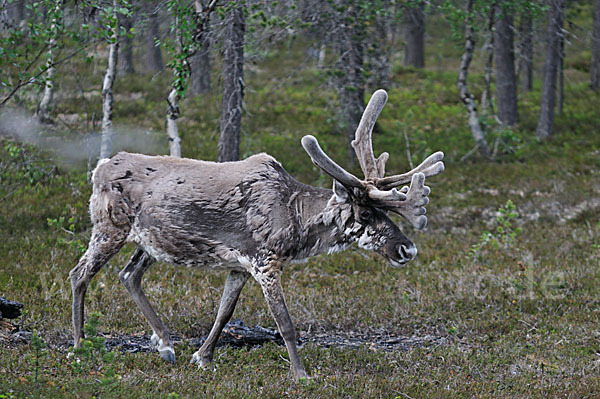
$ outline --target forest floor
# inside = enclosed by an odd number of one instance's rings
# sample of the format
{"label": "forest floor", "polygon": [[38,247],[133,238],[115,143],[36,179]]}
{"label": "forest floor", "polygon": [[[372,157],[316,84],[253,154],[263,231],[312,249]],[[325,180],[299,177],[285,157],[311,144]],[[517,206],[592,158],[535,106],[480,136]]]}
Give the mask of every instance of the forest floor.
{"label": "forest floor", "polygon": [[[600,97],[586,88],[587,73],[567,65],[566,110],[556,118],[556,135],[547,143],[538,143],[533,133],[539,108],[539,80],[533,92],[521,97],[519,127],[488,132],[488,140],[499,143],[497,161],[489,162],[467,155],[473,146],[455,87],[455,71],[395,68],[389,102],[378,123],[374,148],[391,152],[390,173],[408,169],[404,130],[410,139],[410,161],[416,163],[436,149],[447,153],[446,172],[428,182],[432,189],[428,228],[421,232],[402,227],[418,246],[419,257],[403,268],[394,269],[378,256],[355,249],[288,266],[283,282],[289,308],[300,334],[301,359],[312,378],[295,382],[289,377],[286,349],[275,341],[252,347],[223,346],[216,350],[214,367],[201,370],[188,362],[214,320],[225,275],[156,263],[145,275],[144,289],[169,329],[179,338],[175,345],[177,365],[168,364],[147,347],[150,329],[117,277],[135,248],[127,245],[92,281],[85,300],[89,312],[99,312],[98,336],[108,342],[113,357],[105,355],[103,343],[81,354],[71,353],[71,294],[68,274],[87,245],[90,229],[87,205],[90,192],[85,169],[86,152],[79,146],[95,137],[80,133],[93,130],[91,109],[98,109],[97,80],[101,73],[79,71],[63,84],[62,93],[80,93],[59,96],[56,125],[50,128],[20,125],[20,136],[0,141],[0,295],[24,303],[25,314],[14,322],[0,321],[0,397],[142,397],[279,398],[283,397],[362,398],[494,398],[597,397],[600,390],[600,134]],[[312,165],[298,143],[303,134],[315,134],[334,159],[346,160],[344,139],[330,116],[336,99],[316,70],[307,70],[290,77],[276,75],[289,57],[269,56],[259,67],[249,69],[241,153],[269,152],[302,182],[320,185],[330,184]],[[168,76],[162,75],[148,84],[148,77],[136,76],[117,86],[115,123],[127,150],[165,152],[164,113]],[[215,159],[219,98],[216,93],[184,101],[180,124],[184,156]],[[247,284],[233,317],[250,326],[275,327],[257,283]],[[482,84],[473,84],[473,90],[479,97]]]}

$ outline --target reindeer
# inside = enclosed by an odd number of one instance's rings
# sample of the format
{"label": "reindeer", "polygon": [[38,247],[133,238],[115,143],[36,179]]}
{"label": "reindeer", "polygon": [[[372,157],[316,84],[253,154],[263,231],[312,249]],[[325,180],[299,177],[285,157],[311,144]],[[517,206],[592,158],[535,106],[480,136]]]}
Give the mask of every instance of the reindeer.
{"label": "reindeer", "polygon": [[[308,186],[292,178],[272,156],[262,153],[237,162],[218,163],[164,156],[150,156],[121,152],[109,159],[102,159],[93,173],[93,193],[90,200],[90,212],[93,228],[88,249],[70,273],[73,296],[72,314],[75,346],[80,346],[84,316],[84,297],[91,278],[128,242],[134,242],[138,248],[118,276],[154,330],[151,340],[164,360],[175,363],[175,355],[168,331],[153,309],[141,287],[143,273],[157,260],[184,266],[229,270],[215,322],[205,342],[190,360],[203,368],[211,362],[220,333],[231,317],[242,288],[251,275],[259,284],[288,350],[292,376],[297,379],[307,376],[298,354],[296,343],[296,331],[287,309],[280,278],[284,265],[324,253],[339,252],[356,242],[360,248],[378,252],[395,267],[405,264],[416,256],[418,250],[386,213],[391,212],[404,216],[416,229],[423,229],[427,222],[425,211],[430,190],[424,183],[425,177],[440,174],[444,169],[442,152],[436,152],[409,173],[385,177],[386,152],[374,158],[371,136],[374,124],[387,99],[387,93],[380,89],[372,97],[362,117],[352,144],[365,177],[361,180],[339,166],[325,154],[313,136],[303,136],[302,145],[314,163],[334,179],[333,190]],[[410,182],[410,186],[398,187]]]}

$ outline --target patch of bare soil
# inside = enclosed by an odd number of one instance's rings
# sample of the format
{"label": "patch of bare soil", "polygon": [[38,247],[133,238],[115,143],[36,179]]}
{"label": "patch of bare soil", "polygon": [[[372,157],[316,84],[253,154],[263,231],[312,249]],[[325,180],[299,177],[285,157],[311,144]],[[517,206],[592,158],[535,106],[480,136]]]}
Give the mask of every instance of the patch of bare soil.
{"label": "patch of bare soil", "polygon": [[[310,343],[327,348],[333,347],[358,349],[365,346],[372,350],[385,351],[409,350],[418,347],[435,347],[445,344],[449,338],[430,335],[410,337],[384,333],[341,332],[332,334],[326,333],[305,333],[297,340],[300,346]],[[218,342],[217,346],[230,346],[239,348],[261,346],[268,342],[273,342],[279,345],[285,345],[279,331],[259,326],[250,327],[240,320],[235,320],[225,326]],[[100,334],[106,341],[107,350],[117,350],[130,353],[145,352],[154,352],[155,350],[150,340],[150,335],[135,336],[131,335],[116,335]],[[31,332],[21,330],[10,322],[0,321],[0,344],[9,347],[21,344],[28,344],[31,338]],[[197,338],[183,338],[173,334],[170,339],[176,345],[186,342],[194,347],[200,347],[207,337]],[[61,350],[65,350],[72,346],[72,341],[64,341],[56,345],[49,344],[49,346]]]}
{"label": "patch of bare soil", "polygon": [[405,351],[418,347],[429,347],[441,345],[447,341],[445,337],[429,335],[421,336],[400,336],[381,333],[364,334],[359,332],[349,332],[351,333],[333,334],[328,334],[322,333],[305,336],[300,339],[301,344],[310,342],[322,347],[355,348],[366,346],[371,350],[380,351],[392,351],[401,350]]}
{"label": "patch of bare soil", "polygon": [[0,319],[0,345],[8,347],[12,347],[21,344],[26,344],[30,341],[32,333],[29,331],[22,330],[16,325],[9,321],[4,319]]}
{"label": "patch of bare soil", "polygon": [[[564,224],[575,219],[586,212],[597,211],[600,207],[600,197],[582,198],[581,194],[579,201],[573,201],[563,190],[564,182],[558,181],[553,184],[557,188],[546,192],[535,190],[528,191],[520,190],[510,190],[505,192],[495,189],[480,189],[473,191],[468,191],[454,194],[457,200],[461,201],[482,195],[498,198],[496,206],[466,207],[462,208],[453,206],[446,206],[439,209],[430,216],[432,229],[450,230],[463,233],[472,226],[473,220],[482,221],[490,228],[496,223],[496,219],[499,215],[498,208],[511,198],[515,200],[519,217],[516,221],[517,225],[522,225],[542,219],[555,222],[559,224]],[[595,186],[593,191],[600,195],[600,186]]]}

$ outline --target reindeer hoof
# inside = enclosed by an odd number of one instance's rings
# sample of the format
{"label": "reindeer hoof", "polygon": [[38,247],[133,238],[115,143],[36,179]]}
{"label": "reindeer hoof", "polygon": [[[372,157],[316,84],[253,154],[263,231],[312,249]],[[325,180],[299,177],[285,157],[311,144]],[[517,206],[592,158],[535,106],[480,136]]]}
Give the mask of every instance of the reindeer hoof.
{"label": "reindeer hoof", "polygon": [[168,362],[174,364],[176,364],[175,355],[173,349],[169,348],[165,348],[165,349],[159,351],[160,356]]}
{"label": "reindeer hoof", "polygon": [[212,360],[204,357],[203,355],[196,352],[192,357],[190,364],[196,364],[201,368],[206,368],[211,362],[212,364]]}
{"label": "reindeer hoof", "polygon": [[160,340],[159,336],[155,333],[153,333],[150,340],[152,345],[155,347],[158,347],[160,344]]}
{"label": "reindeer hoof", "polygon": [[305,370],[301,369],[303,370],[291,370],[291,371],[293,378],[296,382],[300,382],[304,383],[309,381],[313,378],[307,374]]}

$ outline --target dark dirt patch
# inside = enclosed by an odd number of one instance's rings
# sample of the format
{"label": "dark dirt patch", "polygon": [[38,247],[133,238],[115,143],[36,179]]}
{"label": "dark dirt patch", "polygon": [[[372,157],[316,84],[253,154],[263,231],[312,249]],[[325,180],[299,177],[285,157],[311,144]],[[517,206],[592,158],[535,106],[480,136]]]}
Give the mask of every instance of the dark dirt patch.
{"label": "dark dirt patch", "polygon": [[[322,347],[352,348],[356,349],[366,346],[371,350],[384,351],[408,350],[419,347],[429,347],[443,345],[448,341],[446,337],[429,335],[408,337],[382,333],[341,332],[332,334],[328,333],[305,333],[297,340],[300,346],[309,343]],[[272,341],[279,345],[284,345],[284,341],[278,331],[260,326],[248,327],[242,320],[235,320],[225,326],[216,347],[229,346],[240,348],[260,346]],[[111,335],[99,333],[106,341],[106,347],[108,351],[117,350],[128,353],[149,352],[155,351],[150,339],[150,335]],[[8,347],[21,344],[28,344],[31,338],[31,332],[20,329],[11,323],[3,322],[0,329],[0,342]],[[194,347],[200,347],[205,341],[206,337],[198,338],[184,338],[172,334],[171,339],[175,346],[184,342]],[[73,345],[72,341],[65,341],[55,345],[48,345],[64,351]]]}
{"label": "dark dirt patch", "polygon": [[359,332],[349,332],[351,333],[327,334],[315,334],[303,337],[299,340],[301,344],[310,342],[322,347],[355,348],[366,346],[370,349],[380,351],[385,351],[408,350],[419,347],[428,347],[441,345],[446,342],[446,337],[427,335],[422,337],[416,336],[407,337],[387,334],[383,333],[363,334]]}

